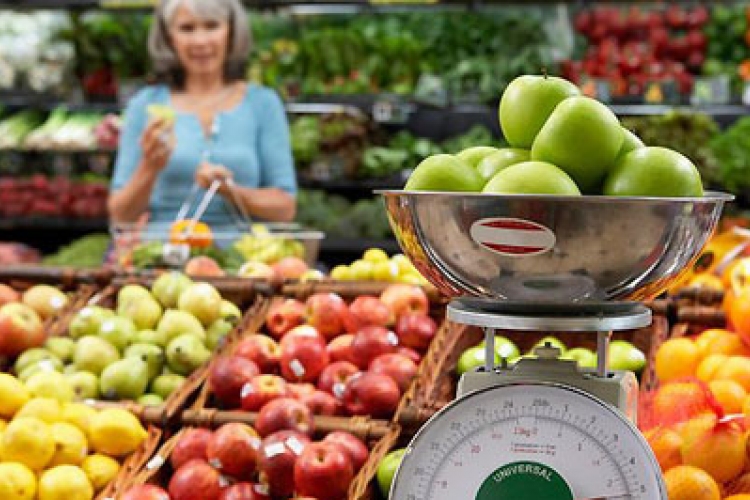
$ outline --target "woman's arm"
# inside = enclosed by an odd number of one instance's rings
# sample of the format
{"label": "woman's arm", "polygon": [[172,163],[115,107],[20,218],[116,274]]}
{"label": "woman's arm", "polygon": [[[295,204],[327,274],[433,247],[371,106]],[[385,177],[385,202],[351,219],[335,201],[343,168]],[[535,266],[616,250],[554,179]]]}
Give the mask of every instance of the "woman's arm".
{"label": "woman's arm", "polygon": [[293,221],[296,214],[296,200],[294,196],[284,190],[277,188],[250,188],[242,187],[234,184],[222,189],[229,201],[235,203],[241,203],[245,210],[251,217],[255,217],[272,222],[289,222]]}

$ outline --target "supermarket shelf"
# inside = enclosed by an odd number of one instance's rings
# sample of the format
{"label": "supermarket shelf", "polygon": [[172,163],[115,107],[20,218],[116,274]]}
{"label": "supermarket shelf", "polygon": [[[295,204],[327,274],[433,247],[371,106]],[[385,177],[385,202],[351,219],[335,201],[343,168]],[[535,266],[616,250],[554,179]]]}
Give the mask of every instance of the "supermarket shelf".
{"label": "supermarket shelf", "polygon": [[362,253],[369,248],[381,248],[390,254],[400,252],[400,248],[395,239],[375,239],[353,238],[325,238],[321,243],[321,254],[325,254],[329,255],[336,254],[341,254],[361,256]]}
{"label": "supermarket shelf", "polygon": [[320,189],[328,191],[347,192],[368,193],[372,195],[372,191],[380,189],[400,189],[403,185],[405,180],[394,179],[380,180],[362,179],[364,180],[315,180],[300,178],[298,181],[299,187],[305,189]]}
{"label": "supermarket shelf", "polygon": [[32,216],[30,217],[4,218],[0,216],[0,230],[23,230],[21,229],[36,230],[73,231],[75,232],[88,231],[90,232],[108,231],[108,219],[92,219],[72,218],[50,217]]}

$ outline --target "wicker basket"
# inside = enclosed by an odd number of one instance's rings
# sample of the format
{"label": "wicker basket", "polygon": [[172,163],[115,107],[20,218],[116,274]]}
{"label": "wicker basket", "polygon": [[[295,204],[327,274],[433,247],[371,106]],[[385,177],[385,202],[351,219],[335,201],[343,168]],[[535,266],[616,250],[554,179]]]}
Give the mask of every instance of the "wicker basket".
{"label": "wicker basket", "polygon": [[115,478],[96,496],[96,500],[116,500],[118,497],[115,492],[120,491],[121,485],[128,484],[134,474],[143,468],[145,464],[158,448],[162,437],[162,431],[157,427],[152,425],[148,427],[148,436],[138,449],[133,453],[123,462],[119,471]]}

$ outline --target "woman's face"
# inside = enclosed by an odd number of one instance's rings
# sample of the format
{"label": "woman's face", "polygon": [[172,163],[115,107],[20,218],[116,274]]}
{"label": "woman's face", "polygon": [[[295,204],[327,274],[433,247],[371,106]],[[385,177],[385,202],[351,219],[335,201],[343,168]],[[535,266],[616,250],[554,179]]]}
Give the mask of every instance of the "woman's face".
{"label": "woman's face", "polygon": [[185,6],[181,4],[176,10],[169,24],[169,30],[173,47],[187,76],[203,76],[222,75],[227,55],[229,34],[229,22],[197,17],[195,13]]}

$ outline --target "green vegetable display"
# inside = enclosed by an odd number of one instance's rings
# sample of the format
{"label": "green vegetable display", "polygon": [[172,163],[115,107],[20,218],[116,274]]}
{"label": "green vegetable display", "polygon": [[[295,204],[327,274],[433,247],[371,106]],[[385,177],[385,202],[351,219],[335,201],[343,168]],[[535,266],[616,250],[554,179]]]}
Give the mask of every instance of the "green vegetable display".
{"label": "green vegetable display", "polygon": [[301,190],[298,196],[297,222],[305,227],[309,227],[323,231],[327,237],[362,238],[382,239],[391,236],[391,230],[380,199],[363,199],[353,203],[338,195],[330,195],[320,190]]}
{"label": "green vegetable display", "polygon": [[723,133],[715,137],[710,143],[710,147],[719,164],[719,179],[722,185],[731,192],[738,192],[750,188],[750,117],[743,117]]}
{"label": "green vegetable display", "polygon": [[100,267],[105,260],[105,256],[110,244],[110,237],[106,234],[92,234],[83,237],[71,243],[60,248],[56,253],[44,257],[42,261],[44,265],[80,268],[93,268]]}

